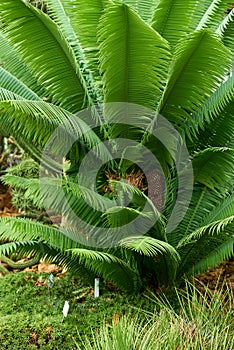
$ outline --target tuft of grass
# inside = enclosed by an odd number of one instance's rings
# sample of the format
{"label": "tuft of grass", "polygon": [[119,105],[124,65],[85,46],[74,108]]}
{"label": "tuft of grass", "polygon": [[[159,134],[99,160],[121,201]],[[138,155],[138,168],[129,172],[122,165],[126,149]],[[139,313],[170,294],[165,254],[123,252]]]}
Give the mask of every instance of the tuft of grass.
{"label": "tuft of grass", "polygon": [[[91,338],[86,337],[84,342],[78,336],[79,342],[75,341],[77,349],[94,350],[134,350],[132,349],[141,350],[200,350],[206,349],[213,350],[225,350],[234,348],[233,300],[233,292],[229,289],[222,288],[221,290],[210,291],[207,287],[203,286],[205,293],[203,294],[195,287],[187,281],[185,291],[174,290],[177,297],[176,304],[181,306],[177,313],[166,296],[159,298],[150,292],[148,297],[157,307],[157,312],[152,313],[140,311],[134,318],[129,315],[122,316],[118,319],[113,320],[110,324],[105,321],[99,331],[93,332]],[[143,313],[146,318],[141,318]]]}

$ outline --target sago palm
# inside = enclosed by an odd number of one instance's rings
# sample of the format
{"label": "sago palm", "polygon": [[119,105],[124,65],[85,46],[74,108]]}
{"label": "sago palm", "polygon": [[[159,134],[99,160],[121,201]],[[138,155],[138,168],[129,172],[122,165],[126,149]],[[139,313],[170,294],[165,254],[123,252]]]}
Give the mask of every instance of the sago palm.
{"label": "sago palm", "polygon": [[179,281],[181,277],[215,265],[232,255],[234,206],[233,196],[234,132],[234,78],[232,74],[234,45],[233,30],[234,11],[227,13],[230,2],[223,0],[157,0],[153,1],[45,0],[41,9],[24,0],[2,0],[0,4],[1,22],[0,57],[0,92],[1,130],[12,135],[34,160],[42,164],[41,179],[26,179],[9,174],[4,177],[6,183],[26,190],[27,196],[37,205],[62,214],[62,226],[47,225],[27,219],[13,218],[1,219],[0,236],[11,241],[0,246],[0,254],[9,254],[15,251],[21,254],[33,255],[53,261],[79,273],[99,275],[130,292],[151,285],[167,285]]}

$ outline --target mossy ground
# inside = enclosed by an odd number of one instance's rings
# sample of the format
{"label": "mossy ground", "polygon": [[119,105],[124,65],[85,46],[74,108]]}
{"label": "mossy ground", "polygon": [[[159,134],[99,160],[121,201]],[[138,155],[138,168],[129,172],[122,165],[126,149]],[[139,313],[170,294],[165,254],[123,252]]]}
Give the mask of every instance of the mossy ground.
{"label": "mossy ground", "polygon": [[[29,349],[76,349],[74,339],[77,339],[78,333],[83,337],[89,336],[103,324],[104,319],[111,322],[111,320],[122,315],[132,313],[140,306],[152,311],[155,306],[148,300],[140,296],[128,296],[116,291],[112,291],[103,284],[101,284],[100,297],[94,299],[92,287],[84,283],[81,279],[72,277],[68,275],[64,278],[55,278],[55,283],[53,288],[49,290],[48,285],[48,273],[43,273],[37,274],[29,272],[17,272],[0,278],[0,350],[10,349],[13,350],[20,349],[24,350]],[[62,323],[62,312],[65,300],[69,302],[70,308],[67,316]]]}

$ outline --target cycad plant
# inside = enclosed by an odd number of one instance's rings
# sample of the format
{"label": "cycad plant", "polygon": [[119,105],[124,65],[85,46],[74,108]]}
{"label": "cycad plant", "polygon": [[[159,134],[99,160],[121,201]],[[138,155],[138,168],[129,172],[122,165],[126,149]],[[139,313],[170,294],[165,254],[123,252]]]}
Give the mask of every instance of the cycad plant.
{"label": "cycad plant", "polygon": [[12,241],[0,246],[0,254],[10,254],[15,251],[21,254],[34,255],[62,265],[74,271],[88,275],[99,275],[128,291],[140,290],[147,286],[171,285],[184,276],[214,266],[233,254],[233,227],[234,209],[233,192],[234,78],[232,74],[234,45],[233,34],[234,11],[228,12],[230,1],[220,0],[156,0],[152,1],[44,0],[37,9],[37,2],[18,0],[2,0],[0,4],[1,21],[0,60],[0,108],[1,112],[0,127],[13,136],[24,150],[42,166],[40,179],[26,179],[9,174],[4,177],[6,183],[26,190],[26,195],[37,205],[61,214],[61,226],[44,224],[29,219],[15,218],[1,219],[0,234],[2,239]]}

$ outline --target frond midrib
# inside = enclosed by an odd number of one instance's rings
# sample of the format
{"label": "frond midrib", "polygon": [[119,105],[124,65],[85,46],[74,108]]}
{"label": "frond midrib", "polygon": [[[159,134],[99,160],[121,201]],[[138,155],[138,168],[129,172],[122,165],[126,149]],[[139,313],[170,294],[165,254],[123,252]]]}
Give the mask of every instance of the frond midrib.
{"label": "frond midrib", "polygon": [[[203,38],[206,34],[206,31],[201,31],[200,30],[201,34],[197,43],[196,47],[193,47],[193,50],[187,58],[180,67],[179,73],[177,75],[175,80],[174,78],[174,82],[172,86],[170,83],[170,79],[169,79],[163,95],[158,108],[159,113],[163,114],[163,112],[166,106],[169,99],[173,92],[173,90],[176,84],[180,78],[182,76],[185,69],[189,64],[194,54],[199,48],[199,46]],[[173,70],[171,73],[172,76],[173,72]]]}

